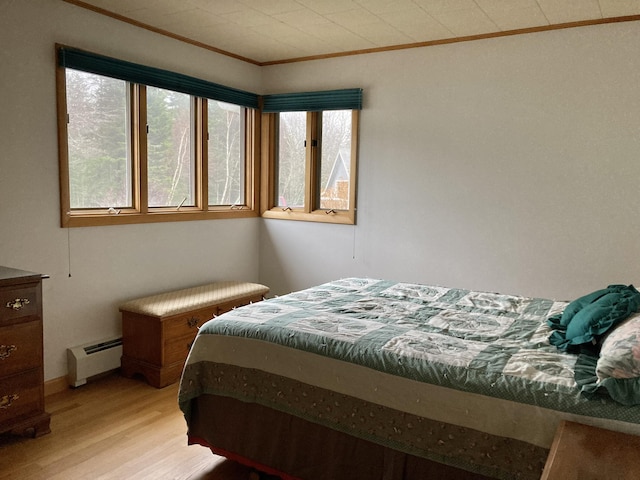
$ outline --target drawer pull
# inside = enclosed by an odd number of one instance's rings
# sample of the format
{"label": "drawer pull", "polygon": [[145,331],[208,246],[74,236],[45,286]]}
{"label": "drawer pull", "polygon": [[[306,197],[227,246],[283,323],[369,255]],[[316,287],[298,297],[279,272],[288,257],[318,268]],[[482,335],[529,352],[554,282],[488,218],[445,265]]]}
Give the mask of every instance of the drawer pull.
{"label": "drawer pull", "polygon": [[6,395],[2,397],[0,397],[0,409],[7,409],[12,406],[13,401],[19,399],[19,395],[17,394],[9,394],[11,395]]}
{"label": "drawer pull", "polygon": [[199,319],[195,317],[192,317],[187,320],[188,326],[192,328],[197,326]]}
{"label": "drawer pull", "polygon": [[16,298],[15,300],[7,302],[6,306],[7,308],[11,308],[14,310],[19,310],[30,303],[30,301],[26,298]]}
{"label": "drawer pull", "polygon": [[11,354],[17,350],[17,347],[14,345],[0,345],[0,360],[4,360],[10,357]]}

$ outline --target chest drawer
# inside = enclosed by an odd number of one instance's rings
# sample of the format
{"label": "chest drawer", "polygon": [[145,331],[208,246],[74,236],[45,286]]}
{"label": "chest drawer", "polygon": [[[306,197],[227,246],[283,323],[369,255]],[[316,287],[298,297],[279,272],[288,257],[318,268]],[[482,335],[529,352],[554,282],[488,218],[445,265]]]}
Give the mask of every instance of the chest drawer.
{"label": "chest drawer", "polygon": [[0,428],[3,422],[43,410],[43,390],[40,373],[37,369],[3,378],[0,382]]}
{"label": "chest drawer", "polygon": [[18,286],[11,288],[4,288],[0,289],[0,325],[12,323],[16,323],[23,320],[27,320],[31,317],[39,315],[39,289],[34,285],[28,285],[24,286]]}
{"label": "chest drawer", "polygon": [[187,313],[164,320],[163,323],[165,342],[181,337],[187,336],[195,336],[199,328],[207,321],[214,317],[218,311],[218,307],[214,306]]}
{"label": "chest drawer", "polygon": [[39,367],[42,360],[42,330],[40,321],[32,321],[3,327],[0,327],[0,376],[10,375],[21,371]]}
{"label": "chest drawer", "polygon": [[168,365],[178,362],[184,363],[187,357],[191,347],[195,339],[195,333],[192,335],[185,336],[169,339],[165,342],[164,355],[164,362]]}

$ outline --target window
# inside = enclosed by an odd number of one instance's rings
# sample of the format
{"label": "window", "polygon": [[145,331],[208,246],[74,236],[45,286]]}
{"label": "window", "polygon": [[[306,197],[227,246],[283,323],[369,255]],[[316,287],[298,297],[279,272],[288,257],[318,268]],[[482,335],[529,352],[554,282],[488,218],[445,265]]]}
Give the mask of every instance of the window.
{"label": "window", "polygon": [[258,99],[256,95],[177,74],[117,60],[66,47],[58,47],[58,103],[61,198],[61,224],[66,227],[249,216],[257,215],[257,143]]}
{"label": "window", "polygon": [[[349,224],[355,224],[357,139],[359,110],[361,103],[361,89],[347,90],[353,99],[346,101],[340,97],[336,103],[325,103],[316,97],[323,94],[332,98],[339,91],[267,96],[264,101],[263,128],[263,186],[267,186],[263,193],[263,217]],[[313,96],[311,109],[303,111],[296,110],[301,104],[298,97],[291,100],[293,95]]]}
{"label": "window", "polygon": [[73,70],[66,70],[67,94],[66,98],[67,110],[68,168],[69,200],[71,209],[120,208],[132,208],[130,137],[129,134],[127,85],[125,81]]}
{"label": "window", "polygon": [[277,149],[277,160],[275,166],[277,181],[276,205],[280,207],[303,208],[305,204],[306,143],[306,134],[307,116],[305,112],[284,112],[279,114]]}
{"label": "window", "polygon": [[192,99],[189,95],[155,87],[146,87],[147,163],[148,207],[157,207],[195,206],[195,191],[196,179],[194,138],[192,124],[194,119],[193,112]]}
{"label": "window", "polygon": [[351,111],[345,110],[338,111],[327,111],[322,113],[322,146],[320,160],[320,192],[319,209],[334,210],[346,211],[350,210],[351,198],[352,133],[353,117]]}
{"label": "window", "polygon": [[236,105],[218,101],[208,101],[208,110],[209,140],[208,144],[209,206],[233,206],[242,204],[246,194],[245,181],[245,145],[244,140],[246,136],[243,118],[243,109]]}
{"label": "window", "polygon": [[[172,72],[57,45],[58,133],[62,227],[70,227],[257,216],[258,200],[263,217],[354,224],[355,220],[357,140],[359,111],[362,104],[362,89],[270,95],[260,98],[255,94]],[[263,114],[259,115],[261,99]]]}

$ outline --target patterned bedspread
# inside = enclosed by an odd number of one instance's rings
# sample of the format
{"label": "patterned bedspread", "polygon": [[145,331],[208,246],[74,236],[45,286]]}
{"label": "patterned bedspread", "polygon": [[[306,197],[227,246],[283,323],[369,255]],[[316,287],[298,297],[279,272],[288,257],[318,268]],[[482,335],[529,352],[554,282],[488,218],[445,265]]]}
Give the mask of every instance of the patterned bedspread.
{"label": "patterned bedspread", "polygon": [[[186,366],[180,393],[181,407],[188,419],[190,399],[202,393],[220,392],[216,385],[205,385],[201,365],[207,362],[207,351],[219,350],[206,343],[209,338],[234,337],[237,342],[245,339],[253,342],[251,348],[264,343],[311,354],[398,378],[466,393],[534,406],[535,413],[547,409],[577,416],[640,424],[640,409],[620,405],[606,398],[586,399],[573,379],[577,355],[560,352],[548,342],[550,330],[546,323],[547,317],[563,310],[567,302],[372,279],[348,278],[239,308],[206,323],[201,329]],[[240,362],[241,367],[261,370],[258,357],[253,363]],[[211,373],[211,383],[225,382],[224,375]],[[216,366],[228,364],[227,360],[211,360]],[[353,397],[371,401],[371,397],[360,396],[355,389]],[[277,400],[263,402],[277,407]],[[247,383],[240,373],[238,384]],[[296,369],[294,359],[290,369]]]}

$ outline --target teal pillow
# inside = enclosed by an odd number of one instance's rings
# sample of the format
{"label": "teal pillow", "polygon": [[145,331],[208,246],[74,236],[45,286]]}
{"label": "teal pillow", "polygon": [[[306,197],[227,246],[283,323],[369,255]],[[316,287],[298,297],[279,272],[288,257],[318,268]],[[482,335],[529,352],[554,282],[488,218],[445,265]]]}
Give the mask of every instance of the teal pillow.
{"label": "teal pillow", "polygon": [[627,286],[621,285],[611,285],[605,289],[599,290],[584,296],[570,303],[562,314],[553,316],[548,319],[548,324],[555,331],[548,337],[551,344],[564,351],[577,350],[581,345],[590,344],[594,345],[601,336],[618,323],[640,309],[640,293],[631,285]]}
{"label": "teal pillow", "polygon": [[599,290],[583,296],[569,303],[562,313],[549,318],[549,322],[553,322],[557,326],[566,328],[574,316],[585,307],[607,294],[611,292],[611,286],[607,288]]}

